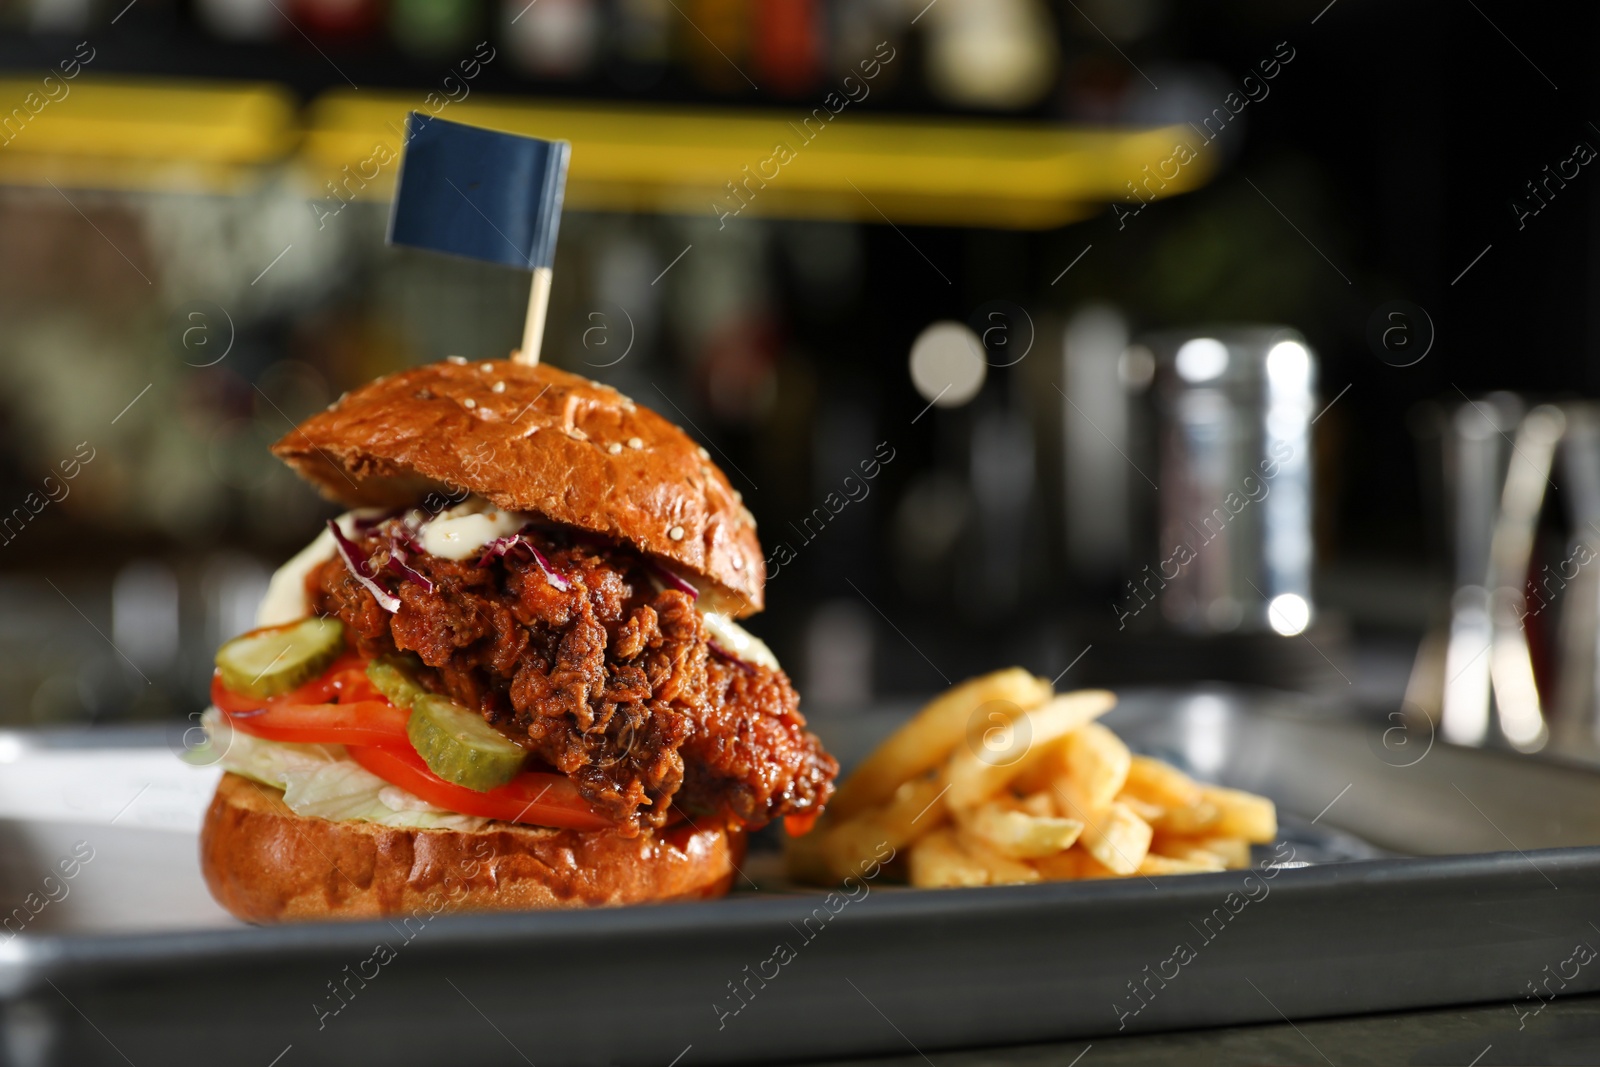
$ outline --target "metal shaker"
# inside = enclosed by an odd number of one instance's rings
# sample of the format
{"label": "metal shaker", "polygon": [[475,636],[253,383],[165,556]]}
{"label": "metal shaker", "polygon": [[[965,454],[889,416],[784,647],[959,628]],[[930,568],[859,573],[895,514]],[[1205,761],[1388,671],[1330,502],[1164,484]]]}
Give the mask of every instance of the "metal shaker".
{"label": "metal shaker", "polygon": [[1159,428],[1157,561],[1137,573],[1128,592],[1155,598],[1166,622],[1193,633],[1268,632],[1294,636],[1312,623],[1312,470],[1309,429],[1315,417],[1317,359],[1301,335],[1289,327],[1265,325],[1234,325],[1160,333],[1142,339],[1156,367],[1153,395]]}

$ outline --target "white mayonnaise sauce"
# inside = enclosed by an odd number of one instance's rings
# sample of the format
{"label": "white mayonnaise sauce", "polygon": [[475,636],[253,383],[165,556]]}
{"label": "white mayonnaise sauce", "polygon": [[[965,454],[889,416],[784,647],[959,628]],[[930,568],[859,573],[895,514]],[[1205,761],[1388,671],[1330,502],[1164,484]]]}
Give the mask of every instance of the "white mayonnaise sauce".
{"label": "white mayonnaise sauce", "polygon": [[[325,527],[313,541],[279,568],[270,581],[268,590],[257,610],[256,623],[257,627],[281,625],[302,619],[310,613],[305,592],[305,579],[312,569],[335,555],[335,545],[331,532]],[[363,515],[380,513],[373,508],[344,513],[335,520],[348,537],[352,533],[356,519]]]}
{"label": "white mayonnaise sauce", "polygon": [[719,613],[702,611],[702,619],[708,634],[727,652],[747,662],[776,670],[780,667],[774,655],[766,644],[727,616]]}
{"label": "white mayonnaise sauce", "polygon": [[480,552],[485,545],[498,538],[516,533],[530,520],[530,516],[501,509],[474,495],[459,505],[441,513],[421,526],[417,539],[424,551],[433,556],[458,561],[466,559]]}

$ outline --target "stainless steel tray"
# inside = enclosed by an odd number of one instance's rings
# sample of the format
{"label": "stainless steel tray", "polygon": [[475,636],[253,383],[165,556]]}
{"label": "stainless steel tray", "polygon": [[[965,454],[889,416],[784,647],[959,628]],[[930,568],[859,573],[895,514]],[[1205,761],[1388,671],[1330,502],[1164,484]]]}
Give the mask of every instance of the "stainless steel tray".
{"label": "stainless steel tray", "polygon": [[[590,912],[435,917],[409,926],[383,921],[250,929],[219,912],[199,881],[193,836],[214,776],[178,765],[161,730],[0,736],[0,905],[29,915],[20,934],[0,930],[0,1053],[11,1063],[313,1064],[566,1063],[677,1065],[754,1062],[1029,1042],[1527,997],[1530,982],[1562,994],[1600,990],[1600,966],[1572,965],[1574,944],[1596,939],[1600,843],[1600,775],[1581,768],[1448,746],[1390,724],[1372,728],[1311,714],[1282,697],[1221,691],[1128,691],[1108,722],[1136,748],[1172,759],[1204,777],[1274,796],[1300,867],[1209,875],[930,892],[876,887],[846,903],[782,884],[773,854],[754,853],[747,874],[764,885],[717,902]],[[848,762],[892,728],[898,716],[882,712],[816,724]]]}

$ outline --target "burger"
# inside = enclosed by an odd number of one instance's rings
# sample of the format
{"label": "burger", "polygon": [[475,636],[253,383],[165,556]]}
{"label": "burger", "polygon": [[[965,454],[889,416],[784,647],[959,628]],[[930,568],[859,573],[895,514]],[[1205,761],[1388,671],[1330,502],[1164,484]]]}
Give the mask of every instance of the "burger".
{"label": "burger", "polygon": [[202,871],[215,898],[237,917],[254,922],[389,915],[414,911],[557,908],[714,897],[730,888],[750,832],[778,819],[802,834],[829,800],[838,766],[804,724],[795,690],[768,648],[736,621],[763,608],[765,569],[753,518],[726,476],[682,430],[613,389],[545,365],[452,359],[374,380],[297,426],[272,451],[346,511],[273,576],[254,630],[219,648],[206,723],[209,749],[224,770],[201,831]]}

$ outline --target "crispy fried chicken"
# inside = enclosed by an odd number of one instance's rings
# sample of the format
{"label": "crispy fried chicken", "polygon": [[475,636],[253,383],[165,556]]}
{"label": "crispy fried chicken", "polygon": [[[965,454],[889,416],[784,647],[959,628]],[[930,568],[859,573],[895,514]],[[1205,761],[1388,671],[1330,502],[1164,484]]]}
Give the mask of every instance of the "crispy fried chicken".
{"label": "crispy fried chicken", "polygon": [[[495,559],[454,561],[421,553],[409,554],[409,565],[434,585],[431,593],[418,581],[398,581],[399,612],[387,613],[336,557],[312,570],[306,581],[313,610],[345,621],[364,654],[412,653],[424,663],[423,684],[473,708],[552,767],[569,775],[587,798],[625,824],[662,825],[670,802],[692,818],[730,815],[750,827],[820,807],[830,797],[838,765],[806,728],[796,694],[784,672],[733,658],[711,642],[691,596],[652,579],[650,563],[627,549],[547,530],[528,534],[557,576],[552,580],[531,553],[509,553]],[[356,539],[360,550],[380,565],[389,555],[381,527]]]}

